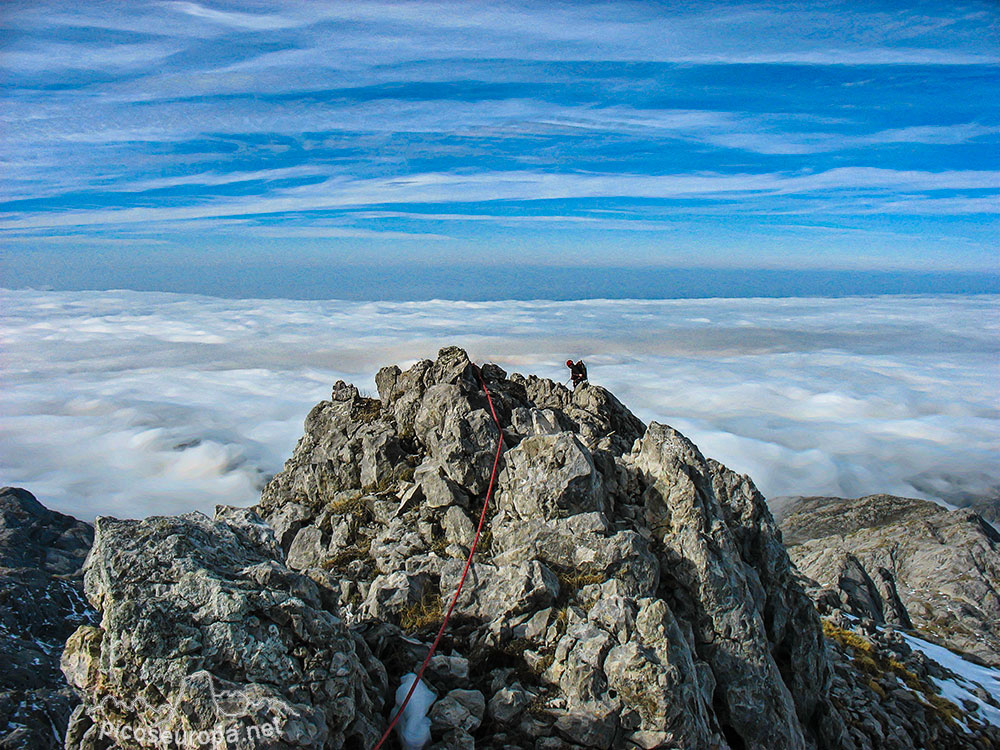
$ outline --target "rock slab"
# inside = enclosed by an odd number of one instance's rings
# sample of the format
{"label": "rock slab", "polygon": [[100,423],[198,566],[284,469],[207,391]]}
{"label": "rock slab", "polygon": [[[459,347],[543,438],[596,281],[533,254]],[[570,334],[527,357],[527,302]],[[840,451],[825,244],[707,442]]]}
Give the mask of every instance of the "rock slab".
{"label": "rock slab", "polygon": [[66,748],[156,747],[163,737],[210,739],[223,736],[228,748],[326,747],[369,746],[378,738],[386,678],[381,664],[372,658],[363,640],[354,636],[335,614],[325,609],[315,583],[285,566],[272,531],[252,511],[220,507],[214,520],[197,513],[172,518],[154,517],[139,521],[98,518],[93,549],[84,570],[86,594],[101,618],[99,625],[80,627],[68,640],[61,664],[68,681],[84,699],[71,718]]}

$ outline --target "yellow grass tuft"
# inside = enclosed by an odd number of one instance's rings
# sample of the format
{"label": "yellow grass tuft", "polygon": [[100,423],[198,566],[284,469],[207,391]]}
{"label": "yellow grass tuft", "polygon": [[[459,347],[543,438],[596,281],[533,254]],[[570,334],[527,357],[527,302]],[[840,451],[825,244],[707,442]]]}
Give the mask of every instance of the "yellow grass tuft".
{"label": "yellow grass tuft", "polygon": [[399,614],[399,626],[405,631],[411,633],[432,625],[439,625],[443,618],[443,603],[439,591],[427,591],[420,601],[402,608]]}

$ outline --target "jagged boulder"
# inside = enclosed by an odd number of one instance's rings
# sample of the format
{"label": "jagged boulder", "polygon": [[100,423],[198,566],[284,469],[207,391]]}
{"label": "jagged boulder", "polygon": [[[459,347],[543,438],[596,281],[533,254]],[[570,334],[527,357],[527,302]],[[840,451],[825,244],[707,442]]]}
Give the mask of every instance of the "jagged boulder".
{"label": "jagged boulder", "polygon": [[214,521],[196,512],[175,518],[151,517],[139,522],[98,518],[94,546],[85,568],[86,594],[101,616],[100,626],[82,626],[70,637],[62,658],[63,672],[84,700],[70,719],[67,748],[159,747],[165,732],[183,746],[208,745],[222,737],[229,748],[328,747],[368,747],[379,736],[380,712],[387,682],[381,665],[335,615],[324,607],[316,583],[284,566],[273,532],[250,510],[219,508]]}
{"label": "jagged boulder", "polygon": [[670,427],[653,423],[630,458],[647,485],[643,496],[647,523],[664,550],[666,580],[676,592],[681,612],[688,612],[694,647],[711,668],[717,684],[713,707],[725,734],[753,746],[794,748],[805,745],[804,730],[819,733],[809,741],[829,743],[838,733],[838,719],[823,700],[830,678],[823,654],[822,636],[816,615],[791,573],[790,565],[765,502],[747,478],[736,475],[717,462],[707,462],[692,443]]}
{"label": "jagged boulder", "polygon": [[519,519],[546,520],[594,511],[603,512],[605,497],[601,485],[601,477],[595,466],[589,450],[569,431],[552,434],[536,435],[525,438],[505,455],[505,470],[500,477],[500,489],[497,499],[499,507],[510,517]]}
{"label": "jagged boulder", "polygon": [[800,498],[785,503],[782,509],[782,528],[791,555],[801,572],[825,588],[816,591],[817,598],[860,618],[907,627],[914,626],[941,642],[1000,666],[1000,533],[970,509],[950,511],[932,502],[878,494],[857,499],[816,497]]}
{"label": "jagged boulder", "polygon": [[0,667],[0,749],[62,747],[68,717],[77,701],[58,667],[65,639],[80,625],[91,621],[94,615],[84,599],[80,569],[91,544],[93,531],[90,525],[46,508],[27,490],[5,487],[0,490]]}

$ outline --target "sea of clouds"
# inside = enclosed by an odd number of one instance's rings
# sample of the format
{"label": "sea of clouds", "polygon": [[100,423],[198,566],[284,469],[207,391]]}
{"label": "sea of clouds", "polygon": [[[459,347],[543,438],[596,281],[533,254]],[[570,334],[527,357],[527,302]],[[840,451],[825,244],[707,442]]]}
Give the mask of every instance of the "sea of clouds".
{"label": "sea of clouds", "polygon": [[592,381],[608,387],[643,419],[669,423],[693,439],[703,452],[752,477],[766,495],[892,493],[954,501],[1000,487],[1000,409],[997,402],[1000,298],[945,296],[783,299],[365,302],[226,299],[165,293],[0,291],[0,484],[24,486],[50,507],[88,519],[100,514],[136,517],[255,502],[264,483],[292,452],[309,408],[328,396],[333,381],[344,379],[375,395],[374,374],[385,363],[405,366],[450,344],[462,345],[477,361],[493,361],[510,370],[566,380],[566,357],[586,359]]}

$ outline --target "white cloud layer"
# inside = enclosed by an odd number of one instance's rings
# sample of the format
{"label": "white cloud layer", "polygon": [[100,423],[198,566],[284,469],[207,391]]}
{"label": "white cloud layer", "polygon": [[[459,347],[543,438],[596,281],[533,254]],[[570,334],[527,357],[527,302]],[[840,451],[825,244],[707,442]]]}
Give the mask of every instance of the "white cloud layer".
{"label": "white cloud layer", "polygon": [[374,392],[374,373],[383,363],[406,365],[446,344],[462,344],[479,360],[493,360],[508,369],[562,379],[566,356],[585,358],[593,380],[608,387],[643,418],[670,423],[692,438],[705,453],[752,477],[767,495],[878,492],[951,499],[1000,486],[1000,412],[996,404],[1000,319],[996,297],[953,297],[533,302],[335,302],[227,299],[154,293],[2,291],[0,333],[5,345],[0,392],[0,484],[23,485],[51,506],[89,519],[98,514],[140,516],[255,502],[262,482],[290,455],[307,412],[340,377]]}

